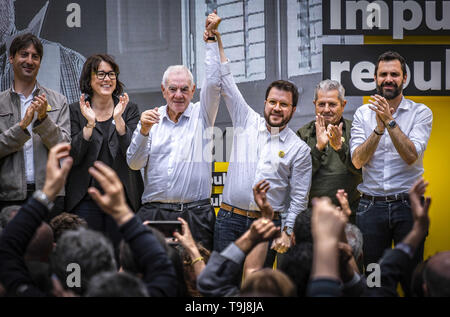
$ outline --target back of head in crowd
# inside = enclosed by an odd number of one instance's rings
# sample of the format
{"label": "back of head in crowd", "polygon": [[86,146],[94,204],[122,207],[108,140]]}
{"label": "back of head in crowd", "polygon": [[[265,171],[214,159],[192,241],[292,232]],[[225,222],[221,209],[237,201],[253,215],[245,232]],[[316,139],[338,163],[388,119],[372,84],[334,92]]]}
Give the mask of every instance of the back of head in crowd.
{"label": "back of head in crowd", "polygon": [[65,231],[71,230],[75,230],[81,227],[87,228],[87,222],[82,218],[74,214],[64,212],[59,215],[55,217],[51,220],[50,225],[53,230],[54,237],[54,241],[57,242],[61,236]]}
{"label": "back of head in crowd", "polygon": [[296,296],[295,287],[294,285],[288,276],[279,270],[274,270],[270,268],[265,268],[261,270],[253,273],[246,277],[241,289],[240,294],[241,297],[292,297]]}
{"label": "back of head in crowd", "polygon": [[86,291],[89,280],[95,275],[102,272],[116,271],[116,264],[112,245],[110,241],[100,233],[89,229],[80,228],[75,231],[67,231],[61,236],[51,257],[51,269],[64,287],[68,287],[65,282],[68,276],[72,271],[68,270],[69,264],[73,263],[80,266],[81,274],[81,287],[74,287],[70,289],[81,296]]}
{"label": "back of head in crowd", "polygon": [[446,251],[444,252],[440,252],[436,254],[429,258],[425,266],[423,275],[424,283],[424,290],[425,296],[432,297],[450,297],[450,251]]}
{"label": "back of head in crowd", "polygon": [[104,272],[93,276],[89,282],[88,290],[85,295],[87,297],[148,297],[148,292],[143,282],[138,278],[130,274],[123,272],[120,273],[116,272]]}
{"label": "back of head in crowd", "polygon": [[278,268],[279,270],[283,272],[291,279],[297,290],[297,294],[300,298],[306,296],[306,292],[311,273],[312,266],[313,260],[313,246],[311,242],[303,242],[293,246],[284,256]]}

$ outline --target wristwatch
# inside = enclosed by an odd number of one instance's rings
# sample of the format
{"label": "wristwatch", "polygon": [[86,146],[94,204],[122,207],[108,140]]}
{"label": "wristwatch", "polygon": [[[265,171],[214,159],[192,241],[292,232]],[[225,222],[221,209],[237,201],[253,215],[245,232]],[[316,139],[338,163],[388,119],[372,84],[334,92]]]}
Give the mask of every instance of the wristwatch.
{"label": "wristwatch", "polygon": [[32,197],[36,200],[40,202],[42,204],[46,206],[48,210],[51,210],[53,208],[54,204],[47,196],[43,191],[39,190],[38,190],[34,192]]}
{"label": "wristwatch", "polygon": [[397,125],[396,121],[395,120],[391,120],[387,125],[388,128],[391,129],[395,128]]}
{"label": "wristwatch", "polygon": [[284,232],[289,236],[291,236],[293,232],[293,229],[289,227],[285,226],[283,229],[283,233]]}

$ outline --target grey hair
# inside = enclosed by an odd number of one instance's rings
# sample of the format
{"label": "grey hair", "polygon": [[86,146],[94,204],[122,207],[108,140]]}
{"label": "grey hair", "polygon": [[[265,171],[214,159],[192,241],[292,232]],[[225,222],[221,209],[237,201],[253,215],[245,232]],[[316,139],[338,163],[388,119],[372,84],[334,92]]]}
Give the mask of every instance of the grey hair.
{"label": "grey hair", "polygon": [[343,103],[345,99],[345,88],[338,82],[334,80],[327,79],[322,81],[316,86],[314,94],[314,102],[316,102],[318,98],[318,94],[319,90],[324,91],[338,90],[338,98],[339,99],[341,103]]}
{"label": "grey hair", "polygon": [[173,73],[184,72],[188,75],[190,82],[190,88],[192,88],[194,84],[194,81],[193,76],[191,72],[186,66],[182,65],[172,65],[167,68],[163,75],[162,81],[161,83],[164,88],[167,86],[168,80],[169,75]]}
{"label": "grey hair", "polygon": [[348,243],[351,247],[352,249],[352,253],[356,261],[358,261],[358,260],[362,254],[363,248],[363,236],[360,230],[356,225],[349,223],[347,223],[345,228],[345,232],[347,239]]}

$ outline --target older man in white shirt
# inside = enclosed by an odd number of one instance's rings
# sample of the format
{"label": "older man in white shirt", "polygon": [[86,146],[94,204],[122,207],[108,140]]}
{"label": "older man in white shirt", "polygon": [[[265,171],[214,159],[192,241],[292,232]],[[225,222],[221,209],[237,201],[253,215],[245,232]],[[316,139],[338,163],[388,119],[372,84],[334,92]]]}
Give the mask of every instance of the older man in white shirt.
{"label": "older man in white shirt", "polygon": [[[375,71],[375,77],[378,94],[373,96],[369,104],[361,106],[355,113],[351,133],[351,152],[353,165],[358,168],[362,167],[363,181],[357,188],[362,194],[357,213],[356,223],[363,233],[364,241],[363,247],[365,265],[378,262],[385,249],[391,247],[393,241],[395,245],[400,242],[411,229],[413,222],[408,195],[409,190],[417,179],[423,174],[423,157],[430,136],[433,118],[431,110],[423,104],[419,104],[404,98],[403,93],[403,87],[407,78],[406,66],[404,58],[396,52],[386,52],[379,57]],[[422,260],[423,254],[423,243],[416,251],[415,255],[417,262]],[[408,281],[405,281],[403,289],[408,292]]]}
{"label": "older man in white shirt", "polygon": [[206,249],[212,250],[215,215],[210,199],[212,186],[212,134],[207,131],[213,127],[217,113],[220,99],[220,63],[218,57],[218,46],[213,40],[206,44],[206,76],[200,94],[200,101],[196,103],[191,103],[195,90],[195,86],[191,72],[184,66],[178,65],[169,67],[164,74],[161,87],[167,105],[143,112],[127,152],[127,161],[131,169],[141,170],[144,180],[145,189],[142,198],[143,205],[137,214],[142,220],[175,220],[179,217],[186,219],[195,240],[201,242]]}
{"label": "older man in white shirt", "polygon": [[309,146],[303,141],[288,127],[288,123],[294,114],[298,100],[298,89],[293,83],[281,80],[273,82],[266,90],[264,117],[253,110],[246,102],[237,87],[230,70],[230,64],[224,52],[219,32],[215,31],[219,44],[219,50],[221,62],[221,75],[222,93],[233,123],[234,131],[233,143],[229,167],[223,193],[223,202],[217,216],[214,237],[214,250],[220,252],[244,233],[250,227],[252,222],[261,216],[258,207],[254,201],[252,188],[260,181],[264,179],[270,183],[270,189],[267,193],[267,198],[275,212],[274,223],[281,226],[281,236],[273,241],[271,248],[280,253],[286,252],[290,246],[290,240],[296,216],[307,209],[308,196],[311,182],[312,165]]}

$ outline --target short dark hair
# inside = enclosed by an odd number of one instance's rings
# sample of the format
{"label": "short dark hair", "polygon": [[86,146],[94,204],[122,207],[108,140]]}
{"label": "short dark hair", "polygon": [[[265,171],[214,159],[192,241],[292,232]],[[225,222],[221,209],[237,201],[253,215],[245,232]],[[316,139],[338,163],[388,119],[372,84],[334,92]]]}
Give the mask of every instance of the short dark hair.
{"label": "short dark hair", "polygon": [[93,92],[91,84],[91,77],[93,72],[97,72],[99,65],[103,61],[109,64],[117,75],[116,80],[116,87],[112,95],[118,96],[122,94],[124,85],[119,79],[119,66],[115,61],[113,57],[107,54],[96,54],[89,57],[84,64],[81,74],[79,83],[81,92],[90,96],[92,96]]}
{"label": "short dark hair", "polygon": [[311,224],[312,210],[313,209],[309,208],[304,211],[298,214],[295,219],[293,231],[295,236],[295,243],[298,244],[305,242],[309,242],[311,243],[313,242],[311,229]]}
{"label": "short dark hair", "polygon": [[[427,287],[428,295],[430,297],[450,297],[450,279],[447,274],[445,275],[441,273],[436,271],[430,264],[431,257],[425,266],[423,274],[423,278],[425,283]],[[448,250],[444,252],[449,252]]]}
{"label": "short dark hair", "polygon": [[25,33],[14,38],[9,49],[10,56],[15,57],[16,53],[23,49],[25,49],[32,45],[34,46],[37,52],[40,57],[40,60],[42,60],[43,54],[43,46],[39,38],[34,35],[30,33]]}
{"label": "short dark hair", "polygon": [[65,231],[78,229],[79,227],[83,227],[87,228],[88,226],[87,222],[82,218],[74,214],[64,212],[59,215],[53,218],[50,222],[50,227],[52,228],[54,236],[54,241],[57,242],[61,236]]}
{"label": "short dark hair", "polygon": [[272,88],[274,87],[280,90],[286,91],[292,93],[292,103],[293,107],[296,107],[298,102],[299,94],[297,86],[291,82],[283,80],[279,80],[272,82],[268,87],[266,91],[265,98],[267,100],[269,94]]}
{"label": "short dark hair", "polygon": [[[113,247],[110,241],[99,232],[81,227],[75,231],[70,230],[63,233],[58,242],[54,251],[51,256],[50,261],[51,270],[58,278],[61,282],[65,282],[70,272],[67,272],[67,268],[70,263],[77,263],[81,269],[81,287],[77,287],[71,288],[76,294],[83,295],[87,288],[90,279],[95,275],[102,272],[113,271],[117,271]],[[68,288],[67,283],[62,283],[63,287]]]}
{"label": "short dark hair", "polygon": [[103,272],[93,276],[89,282],[88,290],[85,295],[87,297],[149,297],[148,292],[144,284],[141,280],[134,276],[125,272],[121,273],[115,272]]}
{"label": "short dark hair", "polygon": [[375,67],[375,76],[377,76],[377,72],[379,65],[381,61],[388,61],[397,60],[400,62],[402,71],[403,73],[403,77],[406,76],[407,72],[406,63],[405,58],[398,53],[394,51],[388,51],[381,54],[378,58],[378,59],[377,63]]}

